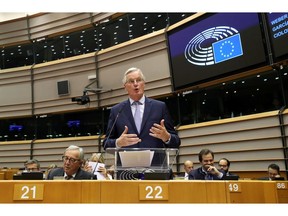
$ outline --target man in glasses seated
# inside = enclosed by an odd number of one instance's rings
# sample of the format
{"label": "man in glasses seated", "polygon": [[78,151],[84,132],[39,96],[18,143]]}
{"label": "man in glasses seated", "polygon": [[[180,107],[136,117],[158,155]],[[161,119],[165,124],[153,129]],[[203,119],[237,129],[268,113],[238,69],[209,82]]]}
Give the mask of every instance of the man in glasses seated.
{"label": "man in glasses seated", "polygon": [[57,168],[54,169],[50,171],[47,177],[47,180],[60,179],[73,180],[81,180],[85,179],[86,180],[93,179],[97,179],[97,177],[93,174],[82,169],[82,164],[84,160],[84,155],[83,148],[74,145],[70,145],[65,151],[63,156],[62,157],[63,163],[63,167]]}
{"label": "man in glasses seated", "polygon": [[29,159],[31,160],[28,160],[24,163],[25,169],[23,172],[41,172],[40,166],[40,162],[38,160],[34,159]]}

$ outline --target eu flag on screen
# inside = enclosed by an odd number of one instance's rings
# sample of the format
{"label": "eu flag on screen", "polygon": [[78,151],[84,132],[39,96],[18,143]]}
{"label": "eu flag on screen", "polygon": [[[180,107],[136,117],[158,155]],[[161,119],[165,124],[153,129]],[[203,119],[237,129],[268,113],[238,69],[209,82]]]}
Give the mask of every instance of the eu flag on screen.
{"label": "eu flag on screen", "polygon": [[216,42],[212,44],[215,62],[216,63],[217,63],[229,60],[230,59],[243,55],[243,53],[241,41],[240,34],[236,34],[232,36]]}

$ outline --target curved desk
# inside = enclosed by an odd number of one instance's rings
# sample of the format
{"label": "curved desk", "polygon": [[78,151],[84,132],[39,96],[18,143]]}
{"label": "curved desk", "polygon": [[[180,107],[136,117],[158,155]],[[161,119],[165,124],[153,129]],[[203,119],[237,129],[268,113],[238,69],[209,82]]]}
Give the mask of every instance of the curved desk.
{"label": "curved desk", "polygon": [[124,180],[84,181],[67,181],[59,180],[49,181],[47,180],[39,181],[1,180],[0,181],[0,203],[96,203],[188,203],[288,203],[288,191],[287,186],[288,181],[256,181],[252,180],[228,181],[185,181],[181,180],[161,181],[138,181]]}

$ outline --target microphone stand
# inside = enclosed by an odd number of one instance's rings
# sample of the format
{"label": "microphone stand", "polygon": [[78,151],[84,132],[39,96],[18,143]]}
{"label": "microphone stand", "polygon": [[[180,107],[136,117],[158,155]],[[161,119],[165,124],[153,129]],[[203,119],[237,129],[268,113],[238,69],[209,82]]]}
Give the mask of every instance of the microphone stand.
{"label": "microphone stand", "polygon": [[100,159],[104,157],[103,156],[106,146],[107,141],[109,141],[111,134],[114,129],[116,123],[118,119],[120,114],[122,111],[124,107],[124,104],[118,112],[113,123],[106,139],[106,141],[103,146],[103,151],[101,151],[101,153],[93,170],[93,175],[95,171]]}

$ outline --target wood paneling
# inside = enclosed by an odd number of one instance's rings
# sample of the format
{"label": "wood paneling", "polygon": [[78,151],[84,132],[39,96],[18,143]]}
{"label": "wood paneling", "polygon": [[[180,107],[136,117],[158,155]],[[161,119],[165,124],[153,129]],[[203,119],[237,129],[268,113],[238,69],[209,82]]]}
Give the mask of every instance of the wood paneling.
{"label": "wood paneling", "polygon": [[[118,203],[151,203],[155,204],[160,203],[216,203],[220,204],[229,203],[287,203],[288,194],[287,185],[287,181],[280,182],[264,181],[251,181],[247,180],[243,181],[175,181],[133,181],[129,180],[125,181],[114,181],[107,180],[100,181],[76,180],[72,181],[58,180],[49,181],[45,180],[41,181],[0,180],[0,188],[1,194],[5,194],[5,196],[0,196],[0,203],[109,203],[113,204]],[[15,199],[15,188],[18,187],[34,188],[35,194],[39,193],[38,189],[42,187],[40,199],[36,200],[32,196],[28,197],[29,193],[26,194],[27,199]],[[155,189],[158,195],[152,191]]]}

